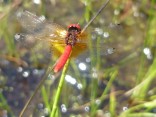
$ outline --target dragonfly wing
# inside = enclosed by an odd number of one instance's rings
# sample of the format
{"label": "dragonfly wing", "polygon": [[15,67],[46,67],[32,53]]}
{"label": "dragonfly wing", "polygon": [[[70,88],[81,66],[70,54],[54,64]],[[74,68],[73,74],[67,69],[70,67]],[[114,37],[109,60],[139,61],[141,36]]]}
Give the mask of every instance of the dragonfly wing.
{"label": "dragonfly wing", "polygon": [[57,24],[56,23],[48,22],[46,20],[43,15],[39,17],[32,13],[28,11],[19,11],[15,14],[17,14],[17,19],[20,23],[22,27],[26,30],[26,33],[24,34],[19,34],[15,35],[15,39],[22,42],[24,41],[28,46],[33,45],[33,46],[38,44],[45,48],[50,48],[52,51],[52,53],[56,53],[56,56],[58,53],[58,57],[62,52],[63,50],[59,48],[64,47],[65,47],[64,39],[65,39],[67,32],[64,28]]}
{"label": "dragonfly wing", "polygon": [[15,41],[18,48],[25,48],[32,51],[32,50],[36,53],[44,53],[51,52],[48,54],[50,54],[54,55],[58,57],[59,56],[63,53],[64,49],[64,47],[67,45],[65,44],[63,39],[58,41],[59,40],[50,39],[47,37],[42,38],[44,39],[38,39],[38,37],[37,38],[38,40],[37,41],[35,36],[34,38],[34,35],[27,34],[21,33],[19,34],[15,34]]}
{"label": "dragonfly wing", "polygon": [[88,33],[83,33],[85,34],[81,34],[78,39],[77,42],[77,46],[80,46],[76,48],[79,48],[80,51],[80,48],[82,52],[83,51],[87,49],[88,48],[90,48],[90,51],[94,51],[99,52],[100,55],[108,55],[114,53],[115,49],[116,48],[114,48],[109,45],[108,46],[107,40],[103,40],[105,39],[99,41],[95,40],[88,40],[92,38],[88,35],[86,34]]}
{"label": "dragonfly wing", "polygon": [[45,25],[45,20],[44,16],[39,17],[32,13],[28,11],[19,11],[15,14],[17,14],[17,18],[20,23],[21,23],[22,27],[23,27],[28,31],[34,32],[32,31],[36,32],[37,30],[38,28],[38,30],[43,26]]}
{"label": "dragonfly wing", "polygon": [[67,32],[64,28],[57,24],[51,22],[47,22],[44,16],[41,16],[39,17],[32,13],[28,11],[18,11],[17,14],[17,18],[20,23],[24,29],[28,32],[28,35],[34,35],[32,36],[36,39],[42,40],[43,39],[58,40],[63,39],[63,41],[65,37],[67,33]]}
{"label": "dragonfly wing", "polygon": [[79,45],[75,48],[78,49],[78,53],[80,50],[80,53],[86,50],[92,51],[96,53],[98,52],[100,55],[109,55],[114,53],[115,52],[115,48],[114,48],[110,46],[105,43],[97,44],[96,46],[96,43],[89,44],[85,43],[87,44],[83,43],[79,43],[76,45]]}

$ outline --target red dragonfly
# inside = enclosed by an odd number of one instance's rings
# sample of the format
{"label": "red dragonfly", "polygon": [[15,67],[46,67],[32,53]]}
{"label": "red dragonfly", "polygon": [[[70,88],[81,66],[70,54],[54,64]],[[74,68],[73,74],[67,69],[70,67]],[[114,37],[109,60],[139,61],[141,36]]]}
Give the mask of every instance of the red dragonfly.
{"label": "red dragonfly", "polygon": [[[82,53],[82,51],[86,50],[87,46],[87,33],[85,33],[86,28],[90,25],[97,16],[103,9],[107,4],[109,0],[107,0],[107,2],[101,7],[97,13],[83,29],[81,31],[81,28],[79,24],[71,24],[69,25],[67,30],[66,30],[61,26],[55,23],[53,23],[47,22],[43,16],[39,17],[32,13],[28,11],[21,11],[17,13],[17,17],[19,22],[21,23],[22,27],[27,30],[30,34],[26,35],[28,39],[30,35],[33,36],[33,40],[43,40],[43,41],[48,43],[52,49],[54,54],[59,55],[62,53],[63,53],[58,60],[53,69],[55,73],[60,71],[62,69],[69,57],[70,56],[76,56],[81,53]],[[63,49],[59,49],[60,45],[64,48],[64,52],[61,50]],[[45,47],[44,44],[43,47]],[[18,37],[20,36],[15,36]],[[56,48],[58,49],[55,49]]]}

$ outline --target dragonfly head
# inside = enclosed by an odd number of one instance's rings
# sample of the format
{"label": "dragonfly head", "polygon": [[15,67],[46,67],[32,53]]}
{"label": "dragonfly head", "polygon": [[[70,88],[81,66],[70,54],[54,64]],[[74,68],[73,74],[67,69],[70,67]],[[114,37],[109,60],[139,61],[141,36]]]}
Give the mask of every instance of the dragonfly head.
{"label": "dragonfly head", "polygon": [[81,28],[79,24],[70,24],[68,27],[68,31],[73,30],[77,30],[79,34],[81,32]]}

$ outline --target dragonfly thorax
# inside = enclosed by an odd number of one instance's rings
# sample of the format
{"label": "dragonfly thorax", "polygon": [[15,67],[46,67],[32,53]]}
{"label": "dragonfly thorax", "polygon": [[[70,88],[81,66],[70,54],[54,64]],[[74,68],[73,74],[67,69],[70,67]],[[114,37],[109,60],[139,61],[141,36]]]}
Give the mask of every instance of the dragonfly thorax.
{"label": "dragonfly thorax", "polygon": [[75,45],[77,41],[78,35],[79,33],[80,35],[81,31],[80,27],[77,27],[77,25],[72,25],[68,27],[68,31],[67,35],[65,39],[65,43],[68,45],[70,45],[74,46]]}

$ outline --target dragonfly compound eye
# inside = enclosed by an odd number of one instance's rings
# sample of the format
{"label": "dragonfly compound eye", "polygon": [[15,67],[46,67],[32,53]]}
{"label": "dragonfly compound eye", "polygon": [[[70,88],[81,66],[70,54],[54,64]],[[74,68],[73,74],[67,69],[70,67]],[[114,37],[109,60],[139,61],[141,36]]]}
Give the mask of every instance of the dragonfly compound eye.
{"label": "dragonfly compound eye", "polygon": [[68,26],[68,30],[75,29],[79,32],[81,31],[81,28],[79,24],[71,24]]}

